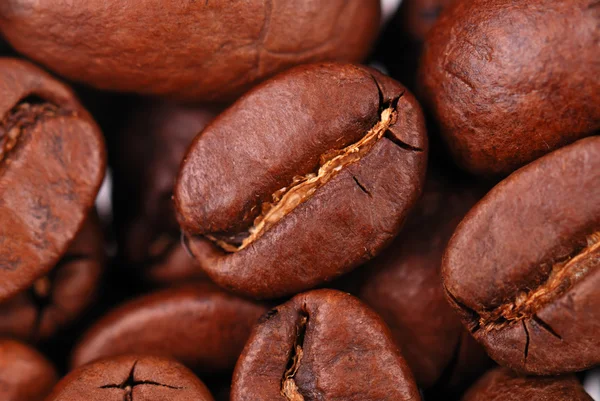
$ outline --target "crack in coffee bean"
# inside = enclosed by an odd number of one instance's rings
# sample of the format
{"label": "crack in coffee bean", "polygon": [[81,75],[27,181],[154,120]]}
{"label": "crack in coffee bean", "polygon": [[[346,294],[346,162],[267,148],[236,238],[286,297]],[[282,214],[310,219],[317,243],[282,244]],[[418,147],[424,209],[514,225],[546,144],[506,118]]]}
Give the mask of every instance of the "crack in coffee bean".
{"label": "crack in coffee bean", "polygon": [[287,367],[282,380],[281,389],[281,394],[290,401],[304,401],[304,398],[295,382],[294,378],[300,366],[301,360],[302,362],[304,340],[309,317],[305,311],[305,307],[301,312],[299,321],[296,330],[296,336],[292,350],[290,352],[290,356]]}
{"label": "crack in coffee bean", "polygon": [[242,233],[244,237],[239,244],[239,235],[225,239],[216,235],[206,235],[207,238],[228,252],[237,252],[244,249],[260,238],[263,234],[280,221],[297,207],[312,197],[317,190],[330,181],[344,168],[361,160],[388,131],[389,127],[396,123],[398,117],[397,104],[402,94],[385,105],[380,115],[380,120],[358,141],[340,150],[334,150],[327,152],[320,157],[320,166],[317,171],[303,176],[294,177],[291,184],[278,190],[272,194],[272,202],[266,202],[261,205],[262,213],[254,220],[254,224],[246,233]]}
{"label": "crack in coffee bean", "polygon": [[105,389],[112,388],[124,390],[123,401],[133,401],[133,390],[136,386],[143,385],[149,385],[169,388],[170,389],[180,390],[184,388],[182,387],[172,386],[152,381],[146,381],[148,380],[141,381],[135,380],[135,371],[138,361],[135,361],[126,379],[122,383],[118,384],[110,384],[101,386],[100,388]]}
{"label": "crack in coffee bean", "polygon": [[[563,295],[590,272],[589,268],[593,265],[593,261],[600,257],[600,232],[595,232],[587,237],[587,243],[585,247],[576,250],[568,257],[555,263],[547,279],[534,290],[521,292],[513,302],[504,304],[492,310],[478,312],[461,302],[445,287],[445,291],[448,296],[461,310],[469,315],[469,330],[472,335],[482,329],[488,332],[494,330],[500,330],[514,323],[522,322],[526,319],[531,319],[541,328],[556,338],[562,340],[562,336],[548,323],[543,320],[536,313],[549,303]],[[529,332],[525,331],[527,337]]]}
{"label": "crack in coffee bean", "polygon": [[562,336],[557,333],[552,327],[552,326],[542,319],[537,315],[533,315],[532,320],[553,336],[560,340],[562,340]]}
{"label": "crack in coffee bean", "polygon": [[36,280],[28,292],[30,301],[35,309],[35,318],[30,335],[31,340],[37,341],[41,334],[41,327],[45,311],[52,306],[58,309],[58,305],[53,304],[51,296],[53,292],[54,282],[59,271],[63,267],[71,263],[92,259],[91,255],[74,253],[64,256],[50,273]]}
{"label": "crack in coffee bean", "polygon": [[7,113],[0,124],[0,162],[4,160],[9,153],[17,146],[20,137],[29,129],[33,127],[45,119],[54,118],[60,116],[72,116],[76,114],[68,110],[61,108],[54,104],[42,101],[32,95],[20,102]]}
{"label": "crack in coffee bean", "polygon": [[524,353],[524,359],[527,359],[529,351],[530,337],[529,331],[526,324],[524,320],[521,321],[524,332],[526,336],[525,342]]}
{"label": "crack in coffee bean", "polygon": [[[512,323],[531,318],[536,318],[536,312],[549,303],[558,298],[580,281],[589,273],[594,264],[590,263],[600,257],[600,230],[587,237],[587,244],[583,249],[577,250],[566,260],[555,263],[546,281],[535,289],[528,292],[524,291],[518,294],[516,298],[512,303],[504,304],[490,311],[479,312],[478,324],[487,331],[501,329]],[[550,326],[537,317],[539,325],[556,337],[561,338]]]}
{"label": "crack in coffee bean", "polygon": [[35,320],[31,332],[30,337],[35,340],[40,334],[44,310],[51,305],[50,297],[52,290],[52,278],[48,275],[36,280],[29,292],[30,298],[35,310]]}

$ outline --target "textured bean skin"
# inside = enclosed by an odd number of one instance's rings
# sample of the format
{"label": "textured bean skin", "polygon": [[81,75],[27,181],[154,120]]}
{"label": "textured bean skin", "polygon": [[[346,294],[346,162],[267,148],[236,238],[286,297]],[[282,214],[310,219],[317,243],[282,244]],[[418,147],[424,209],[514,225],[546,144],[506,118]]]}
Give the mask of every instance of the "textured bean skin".
{"label": "textured bean skin", "polygon": [[553,152],[520,169],[499,184],[470,211],[458,227],[447,248],[443,262],[443,279],[449,298],[476,339],[483,344],[490,356],[501,364],[519,372],[533,374],[557,374],[589,368],[600,363],[600,295],[598,288],[600,281],[600,137],[591,137]]}
{"label": "textured bean skin", "polygon": [[58,333],[83,316],[96,299],[105,263],[104,243],[99,221],[95,213],[91,213],[84,225],[71,244],[65,255],[47,275],[37,279],[33,286],[0,304],[0,335],[16,338],[25,341],[36,342],[53,338]]}
{"label": "textured bean skin", "polygon": [[110,312],[96,323],[83,337],[73,352],[71,365],[76,367],[98,359],[132,352],[173,357],[196,371],[212,373],[232,369],[256,321],[266,310],[265,306],[228,294],[208,283],[200,283],[179,288],[166,290],[143,296],[127,303]]}
{"label": "textured bean skin", "polygon": [[446,300],[440,273],[442,256],[448,241],[461,219],[484,193],[483,188],[469,183],[463,178],[451,177],[438,173],[429,172],[423,196],[400,234],[380,255],[363,267],[366,277],[362,280],[359,297],[382,317],[393,333],[394,340],[401,350],[415,376],[417,383],[424,388],[442,388],[446,391],[459,391],[490,364],[481,346],[472,338]]}
{"label": "textured bean skin", "polygon": [[58,379],[57,373],[54,367],[36,350],[16,341],[3,338],[0,342],[0,398],[4,401],[42,401],[50,392]]}
{"label": "textured bean skin", "polygon": [[[31,286],[34,281],[49,271],[60,259],[83,224],[92,207],[104,175],[106,157],[102,136],[96,124],[78,102],[71,90],[32,64],[14,59],[0,59],[0,118],[2,122],[0,137],[6,138],[18,131],[17,143],[5,153],[0,165],[0,300],[6,299]],[[10,134],[3,131],[9,128],[7,121],[13,127]]]}
{"label": "textured bean skin", "polygon": [[170,96],[186,100],[204,101],[232,99],[266,77],[295,65],[310,62],[332,60],[360,62],[367,54],[379,28],[380,0],[305,0],[300,2],[283,0],[259,0],[237,1],[226,0],[178,1],[166,3],[160,0],[90,0],[76,5],[60,0],[4,0],[0,5],[0,30],[17,50],[64,76],[104,89]]}
{"label": "textured bean skin", "polygon": [[508,369],[504,368],[498,368],[489,372],[476,383],[463,397],[461,401],[499,401],[509,399],[515,401],[592,401],[592,399],[584,390],[576,377],[570,375],[555,377],[521,377]]}
{"label": "textured bean skin", "polygon": [[482,175],[505,175],[551,151],[586,136],[592,135],[600,129],[600,83],[598,79],[597,44],[600,39],[598,25],[600,10],[593,0],[477,0],[473,1],[457,1],[442,14],[438,22],[427,37],[420,70],[420,79],[425,97],[441,127],[443,137],[456,161],[471,172]]}
{"label": "textured bean skin", "polygon": [[[252,90],[219,116],[194,140],[183,162],[175,188],[175,201],[180,225],[190,240],[190,248],[208,275],[221,286],[254,297],[276,297],[298,292],[338,276],[375,256],[395,235],[420,194],[426,166],[427,142],[422,114],[412,95],[398,83],[372,70],[347,64],[314,64],[293,69]],[[232,252],[205,240],[211,237],[233,238],[247,231],[278,190],[292,186],[293,178],[316,172],[324,159],[329,160],[330,155],[362,140],[373,127],[380,123],[380,112],[393,102],[397,116],[382,136],[360,160],[342,167],[332,178],[294,208],[287,211],[281,219],[246,248]]]}
{"label": "textured bean skin", "polygon": [[[390,332],[379,316],[351,295],[333,290],[316,290],[295,296],[292,300],[270,311],[255,328],[235,369],[232,387],[231,401],[254,400],[314,400],[319,399],[352,401],[389,400],[419,400],[420,396],[409,369],[392,340]],[[296,351],[296,355],[301,354],[292,378],[297,388],[295,399],[292,394],[282,395],[282,381],[296,345],[304,351]]]}
{"label": "textured bean skin", "polygon": [[172,359],[168,358],[144,355],[129,354],[110,358],[106,358],[73,370],[58,383],[46,401],[108,401],[141,400],[166,401],[170,400],[185,401],[215,401],[204,384],[189,369]]}

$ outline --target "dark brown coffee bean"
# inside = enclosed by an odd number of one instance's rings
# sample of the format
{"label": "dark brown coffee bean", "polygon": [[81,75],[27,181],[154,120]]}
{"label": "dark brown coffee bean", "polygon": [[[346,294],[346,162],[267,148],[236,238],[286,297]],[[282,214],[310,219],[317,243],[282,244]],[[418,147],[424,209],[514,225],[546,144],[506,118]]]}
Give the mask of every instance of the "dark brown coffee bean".
{"label": "dark brown coffee bean", "polygon": [[217,113],[213,109],[182,106],[170,103],[156,102],[143,105],[136,110],[117,141],[113,155],[114,162],[113,169],[113,200],[116,230],[122,255],[126,262],[140,267],[143,275],[151,281],[161,283],[181,282],[196,277],[206,277],[198,265],[182,246],[180,229],[175,216],[172,199],[173,190],[175,179],[186,150],[194,138]]}
{"label": "dark brown coffee bean", "polygon": [[46,401],[143,401],[147,400],[158,401],[213,401],[213,398],[204,384],[188,369],[174,360],[169,358],[133,354],[105,359],[86,365],[75,370],[70,373],[60,381]]}
{"label": "dark brown coffee bean", "polygon": [[95,299],[104,265],[104,252],[101,229],[96,215],[92,214],[87,220],[82,229],[77,235],[66,253],[50,273],[36,280],[31,288],[0,304],[0,335],[13,337],[32,342],[48,339],[80,317],[92,303]]}
{"label": "dark brown coffee bean", "polygon": [[447,243],[460,220],[475,202],[483,196],[484,191],[457,178],[429,174],[425,192],[414,213],[409,218],[402,232],[386,250],[365,267],[370,271],[363,283],[359,297],[382,317],[391,329],[396,343],[402,351],[419,385],[428,389],[435,385],[449,391],[459,392],[463,386],[483,372],[489,361],[482,348],[469,334],[445,299],[440,273],[442,255]]}
{"label": "dark brown coffee bean", "polygon": [[4,300],[29,287],[52,268],[64,254],[89,213],[103,178],[105,166],[104,144],[99,129],[68,88],[31,64],[14,59],[0,59],[0,300]]}
{"label": "dark brown coffee bean", "polygon": [[144,296],[125,304],[110,312],[90,329],[73,351],[72,366],[79,366],[100,358],[133,352],[173,357],[196,371],[209,373],[232,369],[256,321],[266,310],[265,306],[226,293],[209,283],[200,283],[195,285],[174,289],[165,290]]}
{"label": "dark brown coffee bean", "polygon": [[549,152],[583,137],[592,135],[600,129],[600,81],[598,77],[598,52],[600,8],[594,6],[596,0],[476,0],[472,1],[456,1],[441,17],[428,36],[420,70],[422,85],[433,111],[441,126],[443,135],[456,161],[471,172],[484,175],[507,174]]}
{"label": "dark brown coffee bean", "polygon": [[489,372],[476,383],[465,395],[461,401],[502,401],[506,400],[519,401],[594,401],[584,390],[580,383],[574,376],[544,377],[524,377],[520,376],[506,368],[498,368]]}
{"label": "dark brown coffee bean", "polygon": [[69,78],[91,84],[97,88],[171,96],[191,100],[214,100],[232,98],[253,86],[256,82],[294,65],[325,60],[361,61],[367,54],[379,28],[380,0],[309,0],[297,1],[251,0],[240,2],[222,0],[174,2],[167,4],[160,1],[142,2],[130,0],[109,5],[103,0],[89,0],[79,8],[59,0],[50,0],[43,3],[18,0],[3,0],[0,5],[0,30],[18,51]]}
{"label": "dark brown coffee bean", "polygon": [[477,340],[484,345],[489,355],[501,364],[519,372],[537,374],[558,374],[586,369],[600,363],[600,232],[600,137],[592,137],[558,150],[520,169],[498,185],[466,215],[450,241],[443,260],[443,277],[448,296]]}
{"label": "dark brown coffee bean", "polygon": [[191,239],[190,248],[208,275],[222,286],[253,297],[277,297],[298,292],[343,274],[376,255],[395,235],[420,194],[426,165],[427,142],[422,114],[413,96],[398,83],[373,70],[346,64],[316,64],[296,68],[278,76],[251,91],[213,121],[194,141],[184,160],[175,189],[175,199],[179,221],[184,231]]}
{"label": "dark brown coffee bean", "polygon": [[16,341],[7,339],[0,339],[0,399],[3,401],[42,401],[50,392],[58,379],[55,369],[43,356],[34,349],[27,346]]}
{"label": "dark brown coffee bean", "polygon": [[379,316],[356,298],[346,293],[332,290],[316,290],[295,296],[292,300],[268,312],[255,328],[236,366],[232,386],[231,401],[272,400],[295,401],[324,400],[365,401],[376,400],[419,400],[420,396],[409,368],[393,341],[389,330]]}

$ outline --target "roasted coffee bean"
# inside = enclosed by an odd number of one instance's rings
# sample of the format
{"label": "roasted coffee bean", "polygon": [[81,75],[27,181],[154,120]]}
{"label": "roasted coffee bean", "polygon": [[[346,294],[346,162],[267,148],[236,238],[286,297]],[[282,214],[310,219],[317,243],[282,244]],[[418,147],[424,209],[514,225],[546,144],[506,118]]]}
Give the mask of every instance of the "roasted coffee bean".
{"label": "roasted coffee bean", "polygon": [[435,386],[459,393],[468,382],[482,373],[489,364],[489,360],[482,348],[470,335],[445,299],[440,273],[443,251],[456,226],[472,205],[483,196],[485,190],[461,178],[438,174],[428,177],[424,194],[413,214],[409,218],[402,232],[386,250],[364,268],[369,271],[358,296],[382,317],[391,329],[395,341],[401,350],[415,376],[417,382],[421,387],[428,388]]}
{"label": "roasted coffee bean", "polygon": [[498,368],[489,372],[476,383],[465,395],[461,401],[501,401],[505,400],[520,401],[592,401],[594,400],[586,393],[581,385],[575,377],[570,375],[555,377],[524,377],[520,376],[506,368]]}
{"label": "roasted coffee bean", "polygon": [[165,290],[144,296],[129,302],[110,312],[90,329],[73,351],[72,366],[78,366],[102,358],[131,352],[173,357],[196,371],[210,373],[232,369],[241,352],[254,324],[266,310],[265,306],[228,294],[209,283],[200,283],[180,288]]}
{"label": "roasted coffee bean", "polygon": [[232,385],[231,400],[286,400],[290,401],[327,400],[363,401],[376,400],[419,400],[420,396],[410,370],[391,337],[391,333],[379,316],[356,298],[346,293],[332,290],[315,290],[296,296],[286,303],[268,312],[254,329],[236,366]]}
{"label": "roasted coffee bean", "polygon": [[43,2],[24,2],[20,0],[3,0],[0,4],[0,30],[18,51],[65,76],[104,89],[163,95],[190,100],[215,100],[232,99],[261,80],[294,65],[317,61],[334,60],[357,62],[366,56],[379,28],[380,0],[309,0],[297,1],[251,0],[241,2],[221,0],[176,2],[144,1],[89,0],[77,7],[61,0],[50,0]]}
{"label": "roasted coffee bean", "polygon": [[28,288],[58,263],[84,222],[91,209],[104,175],[105,165],[104,145],[99,129],[68,88],[31,64],[14,59],[0,59],[0,302]]}
{"label": "roasted coffee bean", "polygon": [[213,398],[204,384],[188,369],[173,359],[161,357],[137,355],[125,355],[117,357],[104,359],[81,367],[71,372],[59,382],[46,401],[134,401],[139,400],[168,401],[213,401]]}
{"label": "roasted coffee bean", "polygon": [[346,64],[315,64],[298,67],[276,77],[251,91],[219,116],[194,140],[183,162],[175,189],[175,199],[180,225],[190,240],[190,249],[209,276],[221,286],[253,297],[270,298],[296,293],[338,276],[371,259],[394,237],[420,194],[426,166],[427,140],[421,111],[413,96],[399,84],[374,70]]}
{"label": "roasted coffee bean", "polygon": [[507,174],[549,152],[600,130],[600,89],[598,53],[600,9],[595,0],[476,0],[454,2],[441,17],[428,36],[421,65],[420,74],[425,96],[441,126],[444,139],[457,162],[471,172],[484,175]]}
{"label": "roasted coffee bean", "polygon": [[0,304],[0,336],[8,336],[32,342],[48,339],[83,315],[95,299],[104,265],[104,252],[101,229],[96,215],[92,214],[86,221],[82,229],[77,235],[66,253],[50,273],[36,280],[31,288]]}
{"label": "roasted coffee bean", "polygon": [[600,136],[579,141],[547,155],[519,170],[500,183],[471,210],[460,224],[448,245],[443,262],[443,280],[449,298],[476,339],[483,344],[489,355],[499,363],[519,372],[533,374],[558,374],[586,369],[600,363],[600,219]]}
{"label": "roasted coffee bean", "polygon": [[0,339],[0,399],[3,401],[42,401],[50,392],[58,379],[55,369],[42,355],[32,348],[13,340],[5,339]]}
{"label": "roasted coffee bean", "polygon": [[206,276],[194,260],[181,245],[181,235],[173,207],[172,196],[175,179],[186,150],[195,137],[216,114],[214,110],[204,107],[191,107],[162,102],[142,104],[133,114],[117,141],[113,155],[114,188],[113,199],[116,231],[122,255],[126,263],[138,266],[145,278],[156,283],[166,283],[181,282],[193,278]]}

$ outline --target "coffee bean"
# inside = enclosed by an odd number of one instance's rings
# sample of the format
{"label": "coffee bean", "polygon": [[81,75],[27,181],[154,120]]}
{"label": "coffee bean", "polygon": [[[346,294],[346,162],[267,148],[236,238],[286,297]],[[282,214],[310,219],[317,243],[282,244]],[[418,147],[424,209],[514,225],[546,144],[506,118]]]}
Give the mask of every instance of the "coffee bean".
{"label": "coffee bean", "polygon": [[296,296],[286,303],[265,314],[255,328],[236,366],[232,384],[231,401],[254,400],[285,400],[289,401],[328,400],[365,401],[374,400],[420,400],[419,394],[408,366],[391,338],[391,333],[379,316],[354,297],[342,292],[331,290],[316,290]]}
{"label": "coffee bean", "polygon": [[447,397],[449,391],[458,392],[473,379],[480,375],[490,363],[482,348],[470,335],[445,299],[440,273],[443,251],[457,224],[475,202],[483,196],[484,190],[463,178],[453,177],[430,172],[424,194],[413,214],[409,218],[402,232],[384,252],[364,267],[369,271],[359,294],[361,299],[379,313],[391,329],[394,339],[407,361],[419,385],[425,388],[443,388]]}
{"label": "coffee bean", "polygon": [[213,398],[204,384],[188,369],[176,361],[169,358],[137,355],[134,354],[105,359],[86,365],[75,370],[70,373],[60,381],[46,401],[120,401],[153,400],[160,401],[164,400],[185,401],[213,401]]}
{"label": "coffee bean", "polygon": [[520,376],[506,368],[498,368],[489,372],[476,383],[465,395],[462,399],[464,401],[500,401],[504,400],[521,401],[594,401],[586,392],[575,377],[570,375],[555,377],[524,377]]}
{"label": "coffee bean", "polygon": [[156,283],[166,283],[180,282],[197,277],[206,277],[181,244],[181,235],[173,207],[172,196],[175,179],[185,152],[193,139],[216,114],[215,110],[204,107],[183,106],[165,102],[154,102],[141,105],[133,114],[117,140],[113,155],[114,162],[113,167],[114,184],[113,199],[116,230],[121,251],[125,262],[139,267],[145,278]]}
{"label": "coffee bean", "polygon": [[455,2],[442,15],[428,36],[422,60],[420,73],[422,86],[433,113],[441,125],[443,136],[456,161],[469,171],[483,175],[507,174],[551,151],[583,137],[597,133],[600,128],[600,86],[597,49],[600,36],[598,25],[600,10],[591,0],[476,0]]}
{"label": "coffee bean", "polygon": [[42,355],[32,348],[13,340],[5,339],[0,339],[0,398],[4,401],[42,401],[50,392],[58,379],[55,369]]}
{"label": "coffee bean", "polygon": [[99,222],[96,215],[92,214],[86,221],[82,229],[77,235],[71,244],[67,252],[53,269],[46,275],[36,280],[31,288],[0,304],[0,335],[12,337],[27,341],[34,342],[50,338],[82,316],[95,299],[104,265],[104,253],[102,237]]}
{"label": "coffee bean", "polygon": [[600,137],[591,137],[558,150],[520,169],[498,185],[466,215],[450,241],[443,260],[443,278],[448,296],[477,340],[482,343],[491,357],[501,364],[519,372],[533,374],[558,374],[586,369],[600,363],[600,257]]}
{"label": "coffee bean", "polygon": [[104,145],[99,129],[68,88],[31,64],[14,59],[0,59],[0,300],[5,300],[26,289],[55,266],[66,251],[90,211],[104,175],[105,163]]}
{"label": "coffee bean", "polygon": [[79,366],[100,358],[133,352],[173,357],[196,371],[210,373],[232,369],[257,319],[266,311],[266,307],[228,294],[208,283],[200,283],[180,288],[166,290],[143,296],[127,303],[110,312],[93,326],[74,349],[72,359],[72,366]]}
{"label": "coffee bean", "polygon": [[257,298],[277,297],[296,293],[336,277],[371,259],[394,237],[420,194],[426,165],[427,140],[421,111],[413,96],[398,83],[371,69],[345,64],[316,64],[296,68],[278,76],[248,93],[213,121],[193,142],[182,164],[175,190],[175,201],[180,225],[190,240],[190,249],[208,275],[220,285],[237,292]]}
{"label": "coffee bean", "polygon": [[160,95],[202,101],[232,99],[265,78],[295,65],[316,61],[335,60],[358,62],[366,56],[379,28],[380,0],[311,0],[297,1],[249,0],[241,2],[217,0],[148,3],[132,1],[107,5],[106,0],[90,0],[76,7],[61,0],[50,0],[43,3],[18,0],[3,0],[0,6],[0,30],[11,44],[20,52],[68,78],[90,84],[97,88]]}

